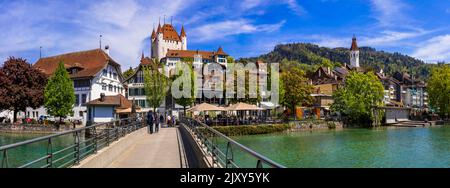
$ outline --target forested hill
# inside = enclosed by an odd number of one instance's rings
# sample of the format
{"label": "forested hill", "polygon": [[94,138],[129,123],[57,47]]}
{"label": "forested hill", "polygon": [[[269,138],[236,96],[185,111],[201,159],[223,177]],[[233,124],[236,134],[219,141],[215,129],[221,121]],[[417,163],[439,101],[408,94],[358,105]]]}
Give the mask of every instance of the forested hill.
{"label": "forested hill", "polygon": [[[324,64],[324,62],[330,62],[335,65],[347,63],[348,65],[350,62],[349,48],[334,48],[320,47],[317,45],[306,43],[295,43],[291,44],[287,44],[277,45],[273,51],[267,54],[258,57],[246,58],[240,60],[254,61],[258,59],[267,62],[282,62],[283,60],[298,61],[299,63],[314,66],[319,66]],[[422,78],[426,78],[430,71],[430,66],[422,61],[409,56],[398,53],[390,53],[382,51],[378,51],[373,48],[367,47],[360,47],[360,65],[368,69],[379,70],[381,67],[386,73],[391,74],[396,71],[409,72],[413,71],[418,76]]]}

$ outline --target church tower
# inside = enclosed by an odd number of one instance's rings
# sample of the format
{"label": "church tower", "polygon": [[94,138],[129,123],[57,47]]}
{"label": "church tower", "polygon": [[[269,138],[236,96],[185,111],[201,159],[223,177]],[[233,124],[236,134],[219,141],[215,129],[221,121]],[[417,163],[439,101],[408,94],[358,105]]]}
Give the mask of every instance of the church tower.
{"label": "church tower", "polygon": [[350,51],[350,62],[352,67],[358,67],[356,68],[360,67],[359,56],[359,49],[357,44],[357,40],[355,36],[353,36],[352,43]]}

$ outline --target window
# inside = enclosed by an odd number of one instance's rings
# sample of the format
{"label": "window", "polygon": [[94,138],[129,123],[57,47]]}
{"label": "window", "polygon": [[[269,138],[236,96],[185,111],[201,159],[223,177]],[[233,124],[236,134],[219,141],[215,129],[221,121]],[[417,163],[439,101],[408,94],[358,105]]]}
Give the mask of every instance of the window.
{"label": "window", "polygon": [[109,85],[109,91],[112,92],[113,91],[113,87],[110,83]]}
{"label": "window", "polygon": [[75,106],[79,106],[80,102],[79,101],[79,96],[77,93],[75,96]]}
{"label": "window", "polygon": [[116,79],[117,79],[117,73],[113,73],[113,78]]}
{"label": "window", "polygon": [[83,111],[79,111],[79,117],[83,118],[84,116],[84,115]]}
{"label": "window", "polygon": [[[30,112],[28,110],[27,115],[27,117],[30,117]],[[33,111],[33,115],[34,117],[34,113]]]}
{"label": "window", "polygon": [[86,104],[87,100],[87,94],[82,94],[82,98],[81,96],[82,101],[83,102],[81,102],[83,106]]}
{"label": "window", "polygon": [[90,80],[86,79],[84,80],[74,80],[74,87],[77,88],[81,88],[90,87]]}
{"label": "window", "polygon": [[103,76],[107,76],[108,73],[106,69],[103,69]]}
{"label": "window", "polygon": [[114,92],[117,92],[117,86],[114,86]]}
{"label": "window", "polygon": [[107,85],[105,84],[102,85],[102,90],[105,91],[107,90]]}

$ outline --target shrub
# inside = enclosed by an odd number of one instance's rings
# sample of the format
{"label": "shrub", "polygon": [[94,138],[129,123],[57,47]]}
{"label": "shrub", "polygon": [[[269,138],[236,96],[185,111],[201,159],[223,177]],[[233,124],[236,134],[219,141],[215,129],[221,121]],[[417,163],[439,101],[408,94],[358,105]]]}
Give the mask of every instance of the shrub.
{"label": "shrub", "polygon": [[231,126],[219,126],[213,127],[213,128],[222,133],[228,136],[250,135],[266,134],[278,132],[282,132],[287,130],[292,126],[284,124],[283,124],[280,124],[276,125],[251,125]]}

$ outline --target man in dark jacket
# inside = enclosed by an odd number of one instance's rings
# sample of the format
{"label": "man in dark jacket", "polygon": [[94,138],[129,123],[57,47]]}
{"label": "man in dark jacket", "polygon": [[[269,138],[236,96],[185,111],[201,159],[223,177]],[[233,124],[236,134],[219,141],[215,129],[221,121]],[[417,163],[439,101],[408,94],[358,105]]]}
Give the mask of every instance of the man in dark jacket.
{"label": "man in dark jacket", "polygon": [[148,111],[147,117],[148,133],[151,134],[153,133],[153,129],[154,119],[153,113],[151,110],[149,113]]}

